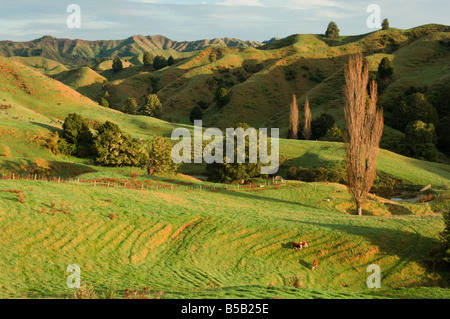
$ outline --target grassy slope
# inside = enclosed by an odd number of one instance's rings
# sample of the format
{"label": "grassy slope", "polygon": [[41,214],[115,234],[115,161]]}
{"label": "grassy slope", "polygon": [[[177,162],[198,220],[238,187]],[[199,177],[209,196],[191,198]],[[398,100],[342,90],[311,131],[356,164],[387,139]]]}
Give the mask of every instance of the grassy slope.
{"label": "grassy slope", "polygon": [[[441,217],[424,204],[394,203],[369,199],[367,206],[376,216],[356,217],[348,214],[353,208],[343,186],[318,184],[313,192],[313,184],[289,183],[289,188],[254,192],[242,191],[201,192],[160,190],[146,192],[38,182],[0,181],[0,190],[15,189],[24,191],[27,204],[18,204],[17,194],[0,192],[0,253],[3,270],[0,274],[1,297],[44,297],[67,296],[70,292],[65,286],[65,267],[73,262],[81,265],[83,278],[94,283],[97,290],[104,291],[110,280],[115,279],[121,290],[147,285],[165,291],[167,297],[247,297],[268,298],[279,296],[283,298],[384,296],[391,297],[449,297],[447,290],[434,288],[390,289],[396,287],[442,286],[447,274],[441,271],[433,273],[426,261],[427,255],[437,244],[437,235],[442,226]],[[176,125],[148,118],[126,115],[101,107],[60,83],[16,63],[0,58],[0,79],[1,103],[13,105],[7,112],[0,111],[0,153],[5,146],[10,148],[10,156],[1,158],[0,167],[19,171],[37,156],[53,162],[56,175],[79,174],[85,178],[128,177],[131,169],[112,169],[93,167],[88,161],[53,155],[39,144],[43,136],[60,127],[58,121],[74,110],[92,120],[113,120],[135,137],[146,137],[156,134],[169,134]],[[378,169],[417,184],[440,186],[450,182],[450,166],[409,159],[383,150],[380,154]],[[313,167],[325,163],[342,160],[342,144],[336,143],[281,140],[281,154],[291,157],[292,164]],[[373,292],[365,288],[366,266],[375,262],[383,268],[383,291]],[[289,248],[288,242],[301,239],[311,240],[311,248],[298,253]],[[299,273],[304,290],[281,288],[289,277]],[[70,216],[58,211],[52,216],[51,201],[70,208]],[[316,255],[320,261],[320,271],[311,272],[309,266]],[[113,212],[119,216],[113,221],[106,217]],[[210,282],[217,282],[220,288],[211,290]],[[325,201],[332,196],[336,199],[330,202]]]}
{"label": "grassy slope", "polygon": [[[143,116],[129,116],[117,111],[107,108],[101,107],[96,103],[61,83],[45,76],[36,71],[14,62],[0,57],[0,88],[2,103],[11,104],[22,106],[47,117],[47,121],[36,124],[50,125],[51,126],[58,122],[61,124],[64,119],[69,113],[76,112],[82,115],[89,120],[103,121],[110,120],[116,123],[126,131],[136,137],[146,137],[150,134],[166,134],[174,129],[175,125],[155,119]],[[37,119],[32,118],[27,120],[33,121]]]}
{"label": "grassy slope", "polygon": [[[382,293],[395,294],[390,288],[440,286],[447,275],[441,271],[433,272],[427,262],[427,254],[438,245],[437,236],[443,224],[439,216],[431,213],[402,215],[359,217],[341,213],[338,202],[348,202],[349,196],[341,186],[318,184],[315,193],[311,184],[290,182],[286,188],[252,191],[205,191],[167,190],[139,191],[43,182],[0,181],[0,190],[11,189],[24,191],[26,203],[21,205],[17,200],[17,194],[0,192],[0,240],[2,297],[42,297],[69,296],[70,290],[65,287],[65,268],[74,262],[82,267],[82,279],[93,283],[98,292],[103,292],[110,281],[115,280],[121,292],[126,288],[136,288],[149,285],[154,289],[163,290],[167,297],[265,297],[359,297],[353,293],[369,294],[373,292],[366,288],[366,267],[375,262],[382,268]],[[274,289],[269,285],[277,287],[288,285],[287,280],[296,274],[301,274],[301,287],[312,290]],[[309,240],[311,247],[300,252],[294,252],[289,243],[295,240]],[[318,272],[311,271],[310,266],[316,256],[320,261]],[[449,298],[448,290],[431,290],[441,298]],[[53,214],[52,201],[56,211],[63,205],[70,210],[70,215],[57,211]],[[330,203],[323,201],[333,193],[337,200]],[[396,296],[415,296],[411,292],[405,291]],[[112,213],[118,214],[114,221],[107,217]],[[211,281],[216,283],[220,289],[212,289]]]}

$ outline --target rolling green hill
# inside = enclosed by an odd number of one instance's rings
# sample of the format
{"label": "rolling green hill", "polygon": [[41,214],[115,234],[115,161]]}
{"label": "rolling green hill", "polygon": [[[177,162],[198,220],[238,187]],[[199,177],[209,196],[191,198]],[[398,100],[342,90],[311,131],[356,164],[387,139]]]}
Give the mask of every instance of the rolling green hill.
{"label": "rolling green hill", "polygon": [[[381,149],[376,169],[419,189],[431,183],[436,199],[426,203],[399,202],[371,194],[363,208],[365,216],[353,216],[355,207],[344,185],[331,183],[306,183],[287,180],[286,185],[245,189],[202,182],[188,175],[204,175],[205,165],[186,165],[179,168],[182,174],[149,176],[140,168],[97,167],[91,160],[52,154],[45,140],[55,131],[61,132],[62,122],[67,115],[75,112],[85,117],[91,126],[107,120],[113,121],[135,138],[150,138],[155,135],[169,136],[175,127],[192,129],[187,120],[190,109],[201,100],[211,105],[204,113],[205,125],[223,127],[242,122],[258,127],[279,127],[286,131],[288,106],[293,92],[297,92],[300,106],[307,93],[315,117],[325,110],[343,122],[340,92],[343,82],[342,67],[350,54],[362,49],[373,70],[384,55],[392,59],[395,70],[393,81],[380,97],[380,102],[391,100],[411,85],[439,88],[448,78],[448,53],[440,43],[449,39],[447,26],[428,25],[408,30],[392,30],[330,40],[318,35],[294,35],[257,48],[243,48],[170,44],[162,38],[152,40],[158,50],[177,50],[181,52],[174,65],[155,72],[152,68],[135,64],[131,58],[122,72],[114,73],[108,60],[93,67],[72,65],[79,40],[74,48],[66,47],[63,54],[52,50],[56,62],[41,57],[0,57],[0,267],[0,298],[71,298],[74,292],[66,287],[66,266],[75,263],[82,268],[82,279],[92,283],[97,292],[104,293],[111,282],[116,282],[120,298],[124,290],[151,286],[152,290],[163,291],[165,298],[450,298],[448,291],[449,273],[435,258],[443,223],[441,212],[449,209],[450,165],[417,160]],[[280,155],[286,160],[279,174],[285,178],[288,166],[329,167],[344,161],[344,144],[334,142],[290,140],[281,138]],[[95,100],[104,93],[104,79],[114,104],[119,107],[127,97],[135,97],[140,103],[148,93],[156,92],[164,104],[164,120],[126,114],[99,106]],[[382,269],[382,289],[372,291],[366,287],[367,266],[376,263]],[[48,164],[50,177],[63,177],[61,182],[2,178],[13,174],[17,177],[34,175],[42,163]],[[219,84],[227,85],[232,93],[231,103],[220,109],[212,104],[213,93]],[[99,186],[106,181],[148,186],[140,190]],[[308,240],[310,247],[301,251],[292,250],[292,241]],[[286,81],[286,65],[296,72],[296,81]],[[387,127],[384,133],[391,139],[398,137],[399,132]],[[310,270],[314,257],[319,259],[318,271]],[[86,56],[101,52],[98,47]],[[109,51],[118,45],[112,40]],[[52,44],[55,38],[42,39]]]}

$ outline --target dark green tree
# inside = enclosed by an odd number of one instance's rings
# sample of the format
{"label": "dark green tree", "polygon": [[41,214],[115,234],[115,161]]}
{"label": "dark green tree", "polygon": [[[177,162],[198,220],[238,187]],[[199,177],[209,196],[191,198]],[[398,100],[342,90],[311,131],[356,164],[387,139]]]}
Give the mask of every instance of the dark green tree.
{"label": "dark green tree", "polygon": [[193,124],[194,120],[201,120],[203,115],[203,111],[202,110],[199,106],[195,106],[191,111],[190,114],[190,120]]}
{"label": "dark green tree", "polygon": [[178,166],[173,162],[171,157],[172,145],[163,137],[159,136],[155,136],[154,141],[147,140],[144,148],[146,156],[142,163],[142,167],[147,170],[148,175],[152,175],[155,173],[172,173],[176,172]]}
{"label": "dark green tree", "polygon": [[94,144],[96,155],[95,162],[101,166],[119,167],[128,166],[133,166],[137,167],[141,165],[145,155],[138,143],[131,138],[128,134],[123,133],[117,125],[111,122],[107,121],[99,127],[97,136],[95,137]]}
{"label": "dark green tree", "polygon": [[312,135],[311,139],[315,140],[324,137],[330,129],[334,126],[336,122],[333,116],[329,114],[325,113],[323,113],[317,118],[312,120],[311,123],[311,131]]}
{"label": "dark green tree", "polygon": [[150,53],[147,51],[146,51],[143,56],[143,64],[146,66],[151,66],[153,63],[152,57]]}
{"label": "dark green tree", "polygon": [[166,67],[168,65],[167,62],[166,58],[164,56],[158,55],[153,60],[153,67],[155,70],[159,70]]}
{"label": "dark green tree", "polygon": [[103,96],[100,100],[100,103],[99,104],[104,107],[109,107],[109,103],[107,99],[104,97]]}
{"label": "dark green tree", "polygon": [[340,31],[336,23],[332,21],[329,24],[325,33],[325,36],[330,38],[334,38],[339,37],[339,33]]}
{"label": "dark green tree", "polygon": [[421,159],[426,160],[432,161],[436,161],[438,157],[438,151],[435,145],[436,141],[436,137],[435,128],[432,123],[427,124],[421,121],[413,121],[407,125],[405,132],[405,139],[406,145],[411,156]]}
{"label": "dark green tree", "polygon": [[68,144],[73,144],[75,147],[75,155],[80,157],[84,157],[92,155],[92,146],[93,136],[87,123],[84,118],[76,113],[72,113],[67,116],[63,124],[63,132],[62,137],[66,140]]}
{"label": "dark green tree", "polygon": [[161,118],[162,116],[162,104],[156,94],[149,94],[147,98],[145,103],[140,109],[140,113],[143,115],[149,116],[157,118]]}
{"label": "dark green tree", "polygon": [[222,107],[229,103],[231,98],[229,91],[225,88],[224,87],[220,87],[216,90],[215,95],[215,101],[217,104],[217,106]]}
{"label": "dark green tree", "polygon": [[381,61],[378,67],[378,70],[377,74],[378,78],[384,80],[390,78],[393,74],[393,67],[391,62],[388,57],[384,57]]}
{"label": "dark green tree", "polygon": [[118,56],[114,58],[112,67],[113,67],[114,72],[120,72],[123,68],[123,64],[121,59]]}
{"label": "dark green tree", "polygon": [[382,30],[389,30],[390,26],[389,28],[389,22],[387,18],[385,18],[382,23]]}
{"label": "dark green tree", "polygon": [[[237,148],[235,148],[234,153],[234,163],[226,163],[226,154],[224,154],[223,163],[215,163],[207,164],[206,169],[209,180],[219,182],[230,183],[241,182],[260,175],[261,163],[258,158],[257,163],[250,163],[249,150],[249,139],[247,136],[245,143],[245,163],[237,163],[237,154],[238,156]],[[245,123],[239,123],[236,128],[242,128],[245,132],[249,127],[249,125]],[[259,135],[257,131],[258,143],[259,145]],[[235,146],[237,143],[237,137],[235,137]],[[268,149],[270,149],[270,139],[268,145]]]}
{"label": "dark green tree", "polygon": [[125,114],[126,113],[134,115],[137,114],[138,110],[138,106],[136,100],[133,98],[128,98],[125,103],[123,107],[122,106],[122,110]]}
{"label": "dark green tree", "polygon": [[391,126],[404,132],[407,125],[411,122],[418,120],[422,121],[426,123],[432,123],[436,126],[438,122],[438,115],[436,110],[433,105],[429,102],[423,93],[416,92],[411,94],[404,97],[399,98],[392,111],[393,116],[393,120],[391,122]]}
{"label": "dark green tree", "polygon": [[174,58],[171,56],[170,56],[167,61],[168,66],[172,66],[175,62]]}

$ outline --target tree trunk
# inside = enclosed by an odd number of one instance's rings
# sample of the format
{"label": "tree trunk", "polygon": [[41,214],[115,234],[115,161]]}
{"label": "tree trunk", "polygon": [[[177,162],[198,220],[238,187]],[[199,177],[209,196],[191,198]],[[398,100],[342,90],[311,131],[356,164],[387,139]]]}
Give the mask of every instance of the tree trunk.
{"label": "tree trunk", "polygon": [[358,216],[362,216],[362,207],[361,206],[357,206],[357,212]]}

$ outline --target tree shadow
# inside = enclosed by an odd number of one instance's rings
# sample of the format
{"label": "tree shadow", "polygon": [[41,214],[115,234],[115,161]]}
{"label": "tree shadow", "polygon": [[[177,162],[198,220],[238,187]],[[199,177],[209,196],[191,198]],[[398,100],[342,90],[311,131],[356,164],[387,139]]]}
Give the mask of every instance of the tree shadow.
{"label": "tree shadow", "polygon": [[[54,126],[42,123],[36,122],[29,122],[32,124],[36,126],[38,126],[46,129],[52,132],[52,133],[56,132],[61,133],[62,131],[62,129]],[[55,123],[57,123],[56,121]]]}
{"label": "tree shadow", "polygon": [[412,211],[405,207],[401,205],[390,203],[385,203],[384,205],[386,206],[389,212],[393,215],[412,215],[413,213]]}

